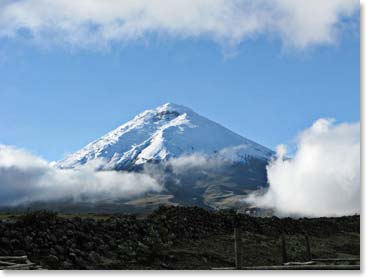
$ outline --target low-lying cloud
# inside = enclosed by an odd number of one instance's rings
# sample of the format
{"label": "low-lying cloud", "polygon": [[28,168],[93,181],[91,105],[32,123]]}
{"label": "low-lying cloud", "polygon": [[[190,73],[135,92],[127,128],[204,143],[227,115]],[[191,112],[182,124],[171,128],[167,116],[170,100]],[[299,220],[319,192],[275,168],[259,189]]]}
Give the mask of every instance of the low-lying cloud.
{"label": "low-lying cloud", "polygon": [[202,37],[211,39],[224,45],[234,46],[248,39],[263,35],[279,38],[286,46],[299,49],[303,49],[311,46],[336,43],[339,33],[346,27],[348,20],[358,12],[360,3],[356,0],[258,0],[254,1],[244,0],[119,0],[112,1],[98,0],[20,0],[14,1],[0,0],[0,37],[21,38],[30,38],[36,42],[49,44],[55,42],[80,47],[104,47],[113,42],[125,43],[132,40],[145,39],[153,35],[157,37],[194,38]]}
{"label": "low-lying cloud", "polygon": [[310,128],[299,134],[297,151],[292,159],[286,158],[286,148],[282,146],[278,147],[278,157],[268,165],[267,170],[269,185],[268,191],[262,196],[252,195],[247,201],[262,207],[273,208],[280,215],[321,216],[333,216],[360,213],[360,123],[345,124],[337,124],[331,119],[319,119]]}
{"label": "low-lying cloud", "polygon": [[147,192],[160,192],[163,188],[154,178],[144,173],[140,173],[109,171],[98,171],[94,170],[99,166],[98,162],[89,164],[76,169],[60,169],[52,167],[48,162],[21,149],[18,149],[10,146],[0,145],[0,205],[13,205],[37,201],[69,200],[78,201],[108,201],[116,199],[124,199],[138,196]]}
{"label": "low-lying cloud", "polygon": [[51,164],[45,160],[22,149],[4,145],[0,145],[0,206],[24,204],[40,201],[46,201],[70,200],[78,202],[112,201],[118,199],[128,199],[143,195],[149,192],[163,192],[167,190],[164,184],[171,184],[194,185],[198,177],[202,181],[202,177],[217,174],[232,174],[227,171],[233,161],[225,155],[231,154],[232,149],[225,149],[222,156],[222,151],[213,156],[197,153],[180,157],[173,158],[161,163],[148,163],[144,165],[143,169],[136,172],[101,170],[104,164],[103,160],[90,161],[86,164],[78,166],[72,169],[61,169]]}

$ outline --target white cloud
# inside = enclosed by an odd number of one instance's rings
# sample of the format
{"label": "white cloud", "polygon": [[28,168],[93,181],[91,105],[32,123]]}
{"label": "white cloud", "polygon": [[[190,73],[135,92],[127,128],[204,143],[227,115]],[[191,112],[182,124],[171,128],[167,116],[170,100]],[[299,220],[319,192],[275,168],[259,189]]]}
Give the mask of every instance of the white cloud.
{"label": "white cloud", "polygon": [[167,165],[172,168],[172,172],[179,175],[182,174],[186,174],[192,170],[199,172],[205,170],[217,170],[225,165],[225,161],[220,157],[212,157],[202,154],[197,153],[195,154],[187,155],[169,160]]}
{"label": "white cloud", "polygon": [[329,216],[354,214],[360,212],[360,123],[346,124],[335,124],[333,120],[321,119],[314,123],[312,127],[301,133],[298,139],[298,148],[295,156],[291,159],[284,158],[286,153],[283,146],[279,148],[278,158],[271,163],[267,169],[269,185],[269,190],[262,196],[251,196],[248,201],[264,207],[274,208],[279,215]]}
{"label": "white cloud", "polygon": [[124,199],[133,197],[151,191],[159,192],[163,189],[161,185],[149,175],[142,173],[134,173],[111,171],[95,171],[99,163],[89,164],[86,166],[71,170],[62,170],[53,167],[44,160],[25,151],[10,146],[0,145],[0,205],[9,205],[41,200],[61,200],[65,199],[93,201],[103,200],[107,201],[117,199]]}
{"label": "white cloud", "polygon": [[359,9],[359,1],[355,0],[239,0],[111,0],[20,0],[14,1],[0,0],[0,37],[21,37],[23,33],[29,33],[34,41],[42,43],[64,43],[81,47],[101,47],[107,46],[112,42],[125,42],[144,38],[152,34],[156,36],[169,36],[183,38],[191,38],[204,37],[214,40],[224,45],[234,46],[247,39],[260,35],[269,35],[279,37],[286,46],[302,49],[314,45],[334,43],[337,39],[344,18],[354,16]]}

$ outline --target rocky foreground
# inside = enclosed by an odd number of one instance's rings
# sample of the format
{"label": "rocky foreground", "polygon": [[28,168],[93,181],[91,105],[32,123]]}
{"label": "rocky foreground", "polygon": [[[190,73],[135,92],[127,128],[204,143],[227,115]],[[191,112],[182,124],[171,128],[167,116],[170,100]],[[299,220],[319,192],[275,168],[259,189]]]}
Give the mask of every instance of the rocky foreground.
{"label": "rocky foreground", "polygon": [[27,255],[30,260],[48,269],[209,269],[213,267],[232,266],[234,261],[233,254],[233,231],[235,223],[243,229],[244,253],[244,265],[272,265],[280,263],[278,238],[283,231],[287,236],[290,259],[301,261],[306,258],[303,243],[303,235],[306,231],[310,236],[312,252],[315,257],[359,257],[360,216],[332,218],[298,219],[270,217],[266,218],[256,218],[243,215],[237,215],[232,211],[211,212],[197,207],[171,207],[162,207],[145,218],[138,218],[134,215],[111,215],[101,220],[91,217],[67,217],[48,212],[34,212],[11,218],[0,220],[0,256]]}

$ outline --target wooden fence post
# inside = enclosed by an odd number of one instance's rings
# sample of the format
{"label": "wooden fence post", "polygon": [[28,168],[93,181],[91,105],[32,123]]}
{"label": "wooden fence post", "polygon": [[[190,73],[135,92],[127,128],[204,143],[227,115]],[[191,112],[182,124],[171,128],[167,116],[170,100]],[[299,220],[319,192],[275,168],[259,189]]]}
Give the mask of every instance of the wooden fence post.
{"label": "wooden fence post", "polygon": [[287,252],[286,245],[285,237],[283,231],[280,238],[281,246],[282,260],[282,264],[284,264],[288,262]]}
{"label": "wooden fence post", "polygon": [[234,232],[234,238],[235,262],[235,266],[237,270],[240,270],[242,267],[242,236],[240,227],[236,226],[235,225]]}
{"label": "wooden fence post", "polygon": [[312,256],[310,247],[309,238],[308,234],[305,231],[305,239],[306,253],[308,261],[311,261],[312,260]]}

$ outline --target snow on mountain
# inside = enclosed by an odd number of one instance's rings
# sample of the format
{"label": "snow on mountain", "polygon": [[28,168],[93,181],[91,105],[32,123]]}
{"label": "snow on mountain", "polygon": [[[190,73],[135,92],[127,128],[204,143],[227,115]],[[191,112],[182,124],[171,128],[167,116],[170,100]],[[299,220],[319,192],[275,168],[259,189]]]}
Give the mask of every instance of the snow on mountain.
{"label": "snow on mountain", "polygon": [[154,109],[144,111],[131,120],[86,146],[57,164],[61,168],[73,168],[97,159],[103,159],[105,163],[103,169],[122,169],[144,164],[149,161],[160,161],[191,154],[216,155],[232,161],[243,161],[249,156],[264,160],[268,159],[274,154],[271,150],[239,135],[216,123],[199,115],[187,107],[170,103],[167,103]]}

